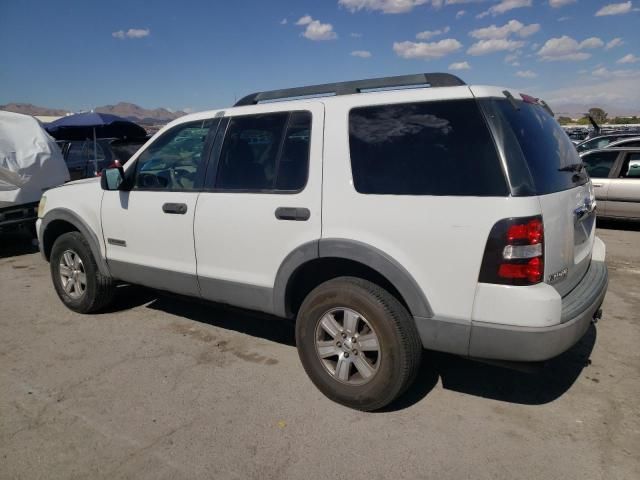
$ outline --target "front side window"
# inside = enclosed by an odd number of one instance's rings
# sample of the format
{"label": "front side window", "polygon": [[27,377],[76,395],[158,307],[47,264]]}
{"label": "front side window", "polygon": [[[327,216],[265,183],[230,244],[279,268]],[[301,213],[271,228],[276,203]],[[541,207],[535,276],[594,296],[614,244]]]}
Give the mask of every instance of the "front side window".
{"label": "front side window", "polygon": [[595,178],[607,178],[618,156],[618,152],[614,151],[608,152],[595,152],[586,154],[581,158],[590,177]]}
{"label": "front side window", "polygon": [[152,144],[138,157],[135,167],[135,174],[134,189],[157,190],[190,191],[197,188],[197,179],[201,176],[204,165],[204,148],[206,139],[212,124],[212,120],[204,120],[182,124],[175,127],[166,133]]}
{"label": "front side window", "polygon": [[275,113],[232,117],[229,122],[219,158],[215,189],[235,191],[266,191],[281,190],[286,191],[299,190],[304,187],[307,178],[310,140],[311,116],[310,112],[279,112]]}
{"label": "front side window", "polygon": [[352,171],[355,189],[362,194],[503,196],[508,194],[508,187],[493,140],[476,102],[472,100],[457,100],[398,104],[354,108],[349,114],[349,139]]}
{"label": "front side window", "polygon": [[640,179],[640,153],[632,153],[627,155],[627,157],[623,163],[620,175],[623,178],[627,178]]}

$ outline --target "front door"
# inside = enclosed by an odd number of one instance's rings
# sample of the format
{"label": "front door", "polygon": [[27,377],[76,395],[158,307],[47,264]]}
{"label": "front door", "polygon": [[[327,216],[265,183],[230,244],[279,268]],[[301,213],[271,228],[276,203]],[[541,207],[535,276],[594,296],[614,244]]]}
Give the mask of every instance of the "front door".
{"label": "front door", "polygon": [[224,119],[219,130],[204,189],[198,201],[194,229],[200,288],[204,298],[271,313],[274,283],[278,269],[287,256],[299,246],[319,239],[321,235],[322,139],[324,111],[322,103],[302,103],[302,108],[292,110],[290,105],[264,105],[265,112],[251,115],[234,115]]}
{"label": "front door", "polygon": [[131,189],[127,191],[105,191],[102,204],[102,222],[107,261],[113,276],[122,280],[188,295],[199,296],[193,235],[193,225],[196,203],[206,167],[206,154],[211,132],[219,120],[199,120],[178,125],[161,135],[130,164],[125,177]]}
{"label": "front door", "polygon": [[598,214],[604,216],[608,215],[608,193],[611,180],[609,177],[616,162],[619,153],[616,151],[609,151],[603,150],[590,152],[582,156],[582,160],[588,173],[591,178],[597,202],[597,210]]}
{"label": "front door", "polygon": [[608,205],[607,216],[626,218],[640,218],[640,152],[625,153],[621,163],[620,170],[616,172],[617,178],[611,179],[608,195]]}

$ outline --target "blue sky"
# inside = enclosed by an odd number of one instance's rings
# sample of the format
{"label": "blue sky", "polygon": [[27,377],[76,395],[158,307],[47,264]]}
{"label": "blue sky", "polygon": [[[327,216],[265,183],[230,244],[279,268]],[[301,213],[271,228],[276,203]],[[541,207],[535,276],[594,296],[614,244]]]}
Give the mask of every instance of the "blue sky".
{"label": "blue sky", "polygon": [[0,103],[21,102],[78,110],[125,100],[147,107],[199,110],[227,106],[237,98],[253,91],[370,77],[433,71],[452,71],[469,83],[505,85],[542,97],[555,104],[601,104],[625,111],[640,111],[640,0],[266,0],[94,1],[59,0],[55,1],[3,0],[0,4]]}

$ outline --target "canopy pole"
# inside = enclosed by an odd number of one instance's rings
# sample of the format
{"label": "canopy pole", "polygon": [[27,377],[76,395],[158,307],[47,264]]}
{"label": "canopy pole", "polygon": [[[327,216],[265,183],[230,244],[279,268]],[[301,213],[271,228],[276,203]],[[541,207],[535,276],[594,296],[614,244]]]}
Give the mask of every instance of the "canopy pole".
{"label": "canopy pole", "polygon": [[94,153],[94,176],[98,174],[97,152],[97,150],[96,131],[95,126],[93,129],[93,133]]}

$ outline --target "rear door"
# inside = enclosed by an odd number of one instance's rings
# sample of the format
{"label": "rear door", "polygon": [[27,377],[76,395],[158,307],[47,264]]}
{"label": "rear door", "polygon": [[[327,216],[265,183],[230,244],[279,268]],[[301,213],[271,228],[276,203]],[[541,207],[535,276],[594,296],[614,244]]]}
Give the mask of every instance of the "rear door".
{"label": "rear door", "polygon": [[640,218],[640,151],[624,153],[616,171],[616,178],[611,179],[609,188],[607,212],[607,216],[625,218]]}
{"label": "rear door", "polygon": [[240,108],[221,122],[208,170],[204,190],[198,199],[194,227],[198,280],[204,298],[262,311],[272,312],[273,289],[277,272],[284,259],[299,246],[319,239],[321,235],[322,139],[324,115],[323,104],[316,102],[303,102],[299,108],[292,108],[290,104],[263,106],[264,113],[242,115]]}
{"label": "rear door", "polygon": [[614,169],[619,153],[618,151],[609,151],[595,150],[597,151],[587,152],[582,156],[582,160],[591,179],[597,203],[597,213],[603,216],[608,215],[607,211],[608,207],[608,194],[611,181],[610,176]]}

